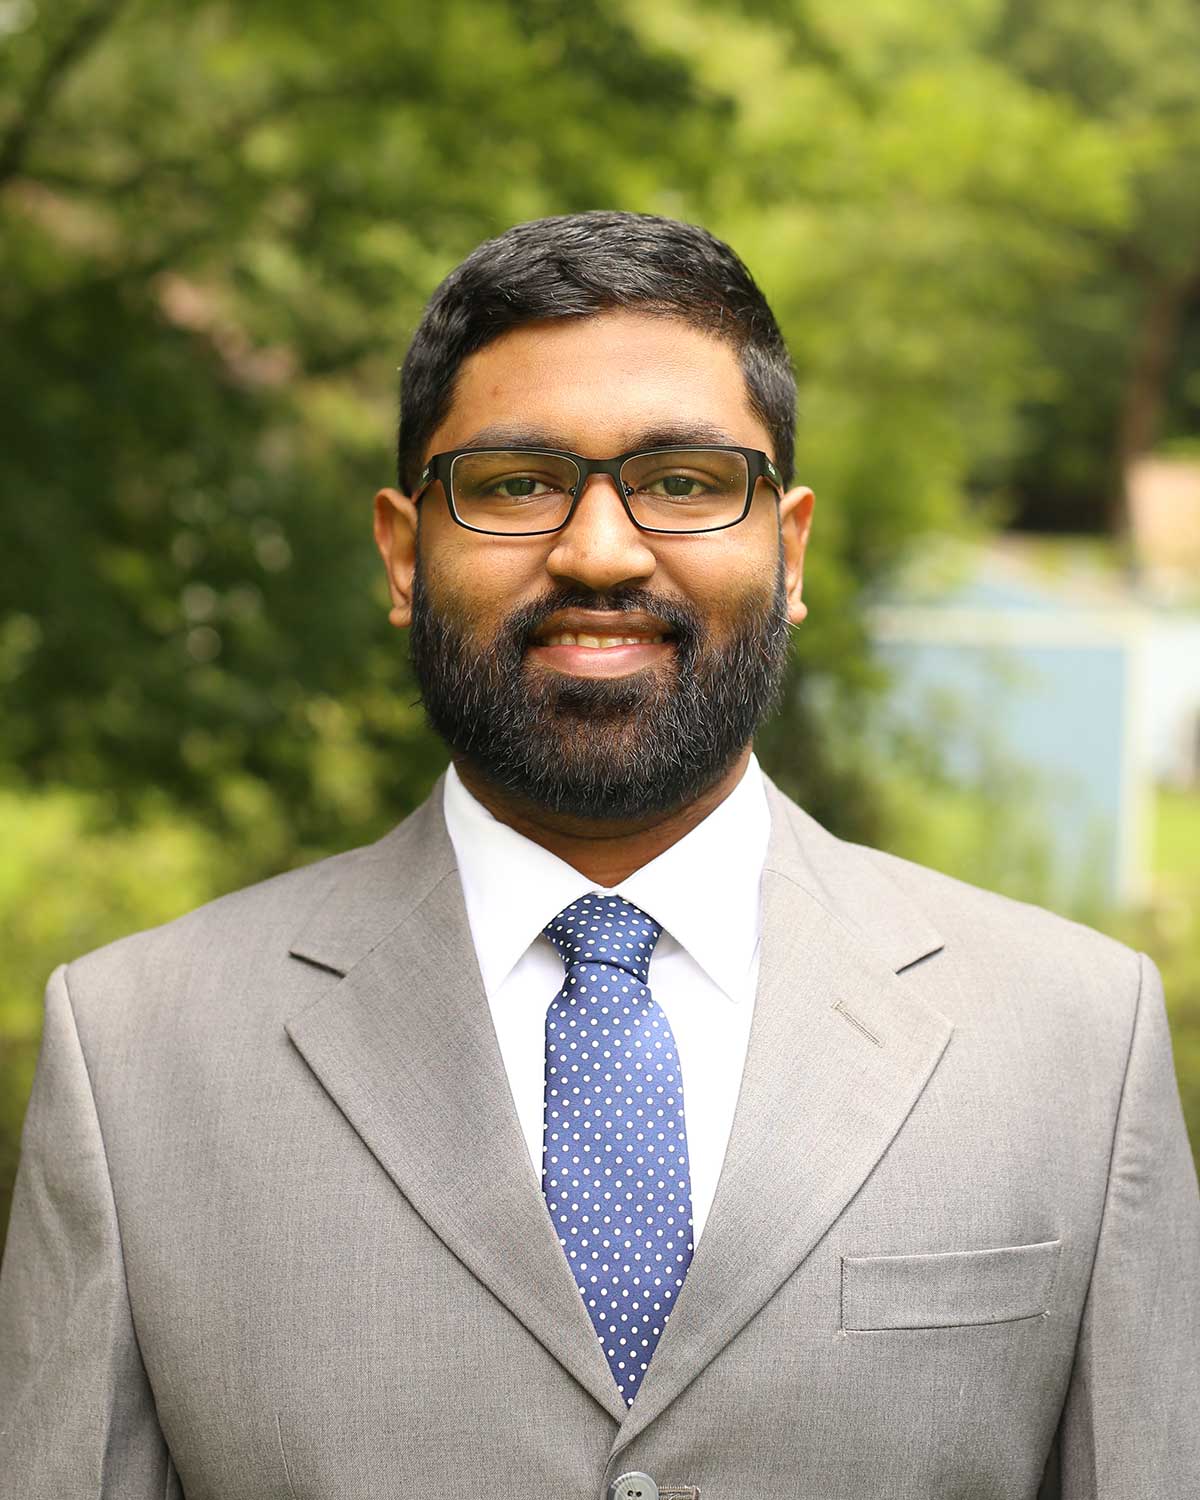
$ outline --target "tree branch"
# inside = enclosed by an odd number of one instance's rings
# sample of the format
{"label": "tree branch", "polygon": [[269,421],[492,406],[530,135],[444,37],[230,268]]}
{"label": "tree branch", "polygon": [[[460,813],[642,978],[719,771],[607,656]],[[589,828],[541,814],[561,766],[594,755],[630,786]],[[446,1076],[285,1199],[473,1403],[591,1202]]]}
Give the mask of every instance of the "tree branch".
{"label": "tree branch", "polygon": [[92,7],[82,13],[46,57],[23,104],[0,140],[0,186],[20,171],[35,131],[71,71],[96,44],[103,33],[116,17],[126,0],[96,0]]}

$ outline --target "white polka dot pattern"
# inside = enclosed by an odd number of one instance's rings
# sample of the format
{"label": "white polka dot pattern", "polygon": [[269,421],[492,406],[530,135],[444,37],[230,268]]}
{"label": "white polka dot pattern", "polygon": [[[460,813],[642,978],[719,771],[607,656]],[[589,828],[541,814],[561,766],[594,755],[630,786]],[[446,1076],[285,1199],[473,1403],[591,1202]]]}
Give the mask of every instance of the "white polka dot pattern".
{"label": "white polka dot pattern", "polygon": [[566,982],[547,1010],[542,1185],[551,1217],[622,1397],[631,1406],[685,1277],[693,1253],[691,1195],[681,1067],[669,1022],[647,986],[650,958],[662,929],[634,905],[619,898],[592,893],[569,905],[543,930],[566,964]]}

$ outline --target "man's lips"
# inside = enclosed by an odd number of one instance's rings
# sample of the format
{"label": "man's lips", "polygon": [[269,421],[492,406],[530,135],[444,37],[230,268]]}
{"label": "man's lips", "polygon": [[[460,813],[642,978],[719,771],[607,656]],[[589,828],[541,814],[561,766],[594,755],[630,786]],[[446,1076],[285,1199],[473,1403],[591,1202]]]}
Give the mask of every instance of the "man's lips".
{"label": "man's lips", "polygon": [[527,655],[531,661],[573,676],[602,677],[624,675],[652,665],[674,650],[674,643],[668,639],[644,639],[620,640],[612,644],[588,645],[570,638],[542,644],[536,643],[528,648]]}
{"label": "man's lips", "polygon": [[585,612],[565,611],[549,619],[539,630],[527,653],[531,660],[570,675],[600,677],[626,674],[649,666],[674,649],[669,627],[657,617],[634,613],[607,615]]}

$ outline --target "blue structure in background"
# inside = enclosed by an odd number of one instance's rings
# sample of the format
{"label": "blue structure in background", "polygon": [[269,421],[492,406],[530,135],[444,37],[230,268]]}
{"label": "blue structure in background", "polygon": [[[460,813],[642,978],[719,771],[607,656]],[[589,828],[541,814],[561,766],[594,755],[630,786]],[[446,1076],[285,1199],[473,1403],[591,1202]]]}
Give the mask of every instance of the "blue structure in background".
{"label": "blue structure in background", "polygon": [[904,598],[873,611],[873,631],[878,653],[891,675],[892,718],[939,739],[945,768],[983,796],[1018,797],[1021,807],[997,807],[998,815],[1029,820],[1044,838],[1050,888],[1065,903],[1082,894],[1119,903],[1143,895],[1146,792],[1149,788],[1142,699],[1146,613],[1119,596],[1098,603],[1093,591],[1045,580],[1013,554],[995,550],[973,554],[947,576],[906,588]]}

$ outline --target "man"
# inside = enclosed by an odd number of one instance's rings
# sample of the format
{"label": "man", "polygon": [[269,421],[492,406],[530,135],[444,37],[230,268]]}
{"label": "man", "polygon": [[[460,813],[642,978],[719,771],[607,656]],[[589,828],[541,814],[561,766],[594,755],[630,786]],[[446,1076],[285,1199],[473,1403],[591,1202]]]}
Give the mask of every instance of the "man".
{"label": "man", "polygon": [[798,623],[813,494],[791,484],[794,390],[786,349],[762,295],[733,253],[700,229],[651,217],[599,212],[521,225],[478,249],[435,293],[403,367],[399,486],[375,497],[375,534],[431,719],[450,747],[453,765],[428,802],[378,844],[293,872],[81,959],[53,975],[0,1299],[0,1469],[13,1499],[351,1500],[435,1495],[827,1500],[1035,1497],[1180,1500],[1200,1494],[1200,1211],[1154,965],[1101,935],[828,834],[766,782],[750,751]]}

